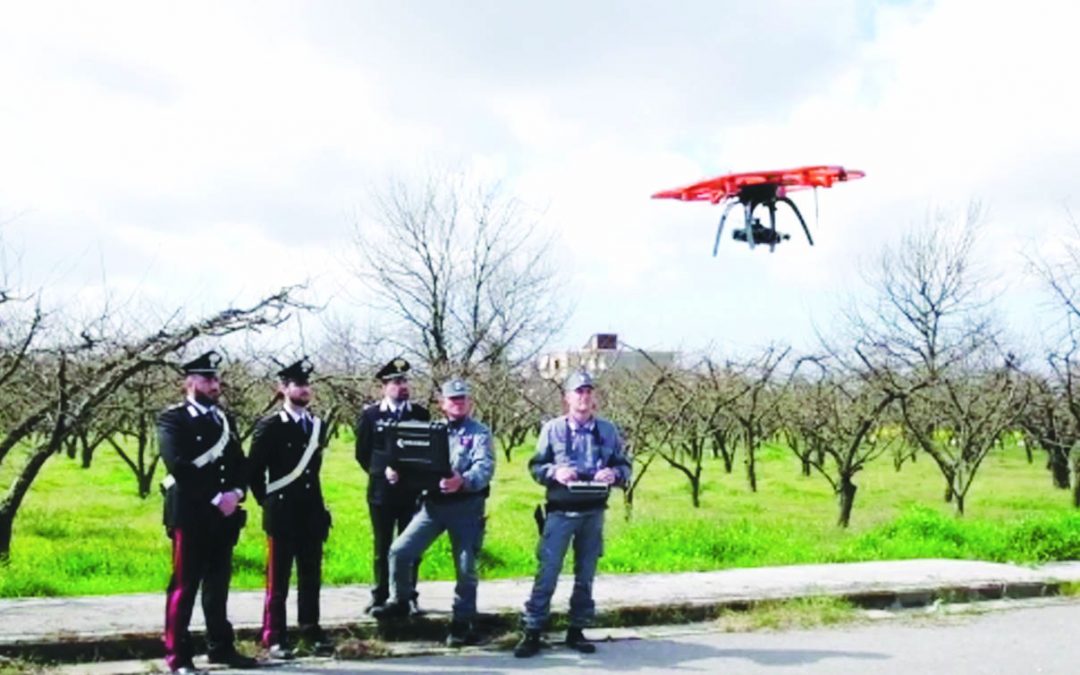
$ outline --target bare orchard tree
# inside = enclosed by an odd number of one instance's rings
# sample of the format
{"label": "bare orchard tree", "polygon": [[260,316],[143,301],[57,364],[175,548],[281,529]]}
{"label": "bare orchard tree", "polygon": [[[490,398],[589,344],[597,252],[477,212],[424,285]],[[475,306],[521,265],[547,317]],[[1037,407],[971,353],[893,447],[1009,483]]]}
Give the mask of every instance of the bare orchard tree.
{"label": "bare orchard tree", "polygon": [[117,392],[114,408],[121,413],[106,417],[117,421],[115,432],[108,435],[105,440],[135,476],[137,493],[143,500],[151,494],[156,470],[160,460],[157,446],[156,415],[176,398],[176,378],[172,370],[167,368],[150,368],[133,375]]}
{"label": "bare orchard tree", "polygon": [[[0,434],[0,466],[11,479],[0,505],[0,559],[7,559],[10,553],[14,519],[23,500],[46,460],[61,450],[66,439],[95,416],[127,382],[148,369],[159,367],[193,341],[203,336],[214,337],[276,325],[287,318],[289,311],[297,306],[290,297],[291,289],[285,289],[246,308],[226,310],[204,319],[184,324],[173,318],[152,329],[143,329],[140,336],[127,336],[111,325],[108,316],[100,316],[69,335],[61,331],[61,317],[55,314],[57,325],[48,325],[49,331],[36,330],[28,348],[21,347],[25,339],[0,345],[5,364],[20,363],[12,378],[27,372],[27,381],[40,381],[44,385],[26,393],[21,409],[8,419],[9,423]],[[23,338],[36,325],[32,318],[23,325]],[[5,325],[16,326],[16,321],[5,315]]]}
{"label": "bare orchard tree", "polygon": [[821,410],[817,404],[821,395],[820,391],[824,386],[823,378],[805,377],[799,370],[808,359],[800,359],[796,366],[796,371],[782,397],[778,410],[782,421],[779,432],[788,447],[799,461],[801,475],[807,477],[811,476],[814,461],[823,462],[825,456],[823,428],[826,422]]}
{"label": "bare orchard tree", "polygon": [[744,394],[748,393],[752,385],[738,373],[730,362],[722,365],[710,358],[706,358],[702,363],[705,375],[699,395],[708,406],[712,420],[710,427],[710,437],[712,456],[722,460],[725,473],[731,474],[742,427],[736,414],[735,404]]}
{"label": "bare orchard tree", "polygon": [[505,364],[494,364],[475,371],[472,377],[473,397],[476,402],[476,416],[489,426],[497,446],[502,452],[507,462],[511,460],[512,450],[524,443],[530,433],[535,435],[542,420],[557,415],[560,410],[561,391],[557,382],[542,379],[525,368],[512,368]]}
{"label": "bare orchard tree", "polygon": [[743,392],[728,392],[726,397],[721,394],[723,390],[713,378],[712,362],[706,359],[700,367],[673,372],[663,386],[657,399],[657,411],[662,419],[666,421],[667,442],[657,445],[654,451],[671,467],[683,475],[689,483],[692,505],[697,509],[701,504],[702,476],[706,457],[715,446],[717,435],[728,429],[732,404]]}
{"label": "bare orchard tree", "polygon": [[801,368],[788,394],[793,415],[789,421],[813,451],[806,454],[804,461],[828,482],[838,499],[839,513],[837,524],[846,528],[850,523],[857,488],[854,479],[859,472],[901,440],[899,433],[884,429],[888,411],[893,407],[900,394],[888,387],[879,387],[858,373],[851,373],[838,362],[820,358],[808,359],[800,361]]}
{"label": "bare orchard tree", "polygon": [[[1071,231],[1055,249],[1056,258],[1042,257],[1032,260],[1032,267],[1039,278],[1043,281],[1064,317],[1062,334],[1049,337],[1063,345],[1052,350],[1048,360],[1051,370],[1047,385],[1072,416],[1072,422],[1068,423],[1058,416],[1060,439],[1049,443],[1061,446],[1068,442],[1068,438],[1080,425],[1080,360],[1076,357],[1080,348],[1080,224],[1071,213],[1067,213]],[[1074,506],[1080,507],[1080,453],[1073,452],[1072,462]],[[1060,485],[1060,477],[1055,469],[1055,481]],[[1059,457],[1067,451],[1060,447],[1057,452]],[[1044,408],[1043,413],[1051,412]]]}
{"label": "bare orchard tree", "polygon": [[514,367],[528,361],[563,325],[568,313],[559,290],[548,240],[539,224],[532,220],[522,203],[498,185],[472,185],[462,175],[430,173],[419,182],[392,181],[372,194],[372,213],[354,226],[355,274],[369,290],[371,306],[385,322],[383,339],[422,363],[436,382],[453,373],[468,375],[480,367],[503,363]]}
{"label": "bare orchard tree", "polygon": [[1047,452],[1047,466],[1050,471],[1053,486],[1062,489],[1070,489],[1070,453],[1080,439],[1080,420],[1073,413],[1074,406],[1080,411],[1080,401],[1071,400],[1076,392],[1077,365],[1073,363],[1071,354],[1061,355],[1053,354],[1048,359],[1051,373],[1027,372],[1021,377],[1020,384],[1026,403],[1025,412],[1019,421],[1025,437],[1025,444],[1029,452],[1032,446],[1041,448]]}
{"label": "bare orchard tree", "polygon": [[1075,334],[1080,326],[1080,224],[1071,213],[1066,213],[1072,232],[1055,248],[1056,258],[1040,257],[1030,260],[1031,266],[1038,277],[1044,282],[1054,299],[1071,320],[1068,326],[1069,335]]}
{"label": "bare orchard tree", "polygon": [[677,417],[666,414],[659,402],[669,381],[674,375],[674,368],[653,363],[653,367],[605,373],[601,383],[602,408],[623,433],[626,451],[632,460],[634,468],[631,482],[624,491],[624,513],[626,520],[632,517],[634,500],[638,488],[654,462],[660,455],[659,449],[667,445],[678,421]]}
{"label": "bare orchard tree", "polygon": [[946,483],[945,497],[961,515],[965,507],[965,497],[983,460],[1003,433],[1015,427],[1022,401],[1012,358],[1000,348],[1000,332],[990,310],[989,279],[975,267],[974,243],[982,219],[977,205],[970,206],[965,223],[941,218],[903,237],[898,246],[886,248],[866,278],[875,298],[868,304],[849,308],[846,318],[854,353],[879,387],[898,396],[906,437],[934,461]]}
{"label": "bare orchard tree", "polygon": [[780,367],[790,352],[790,347],[781,348],[770,345],[758,356],[739,364],[734,364],[729,367],[744,384],[744,390],[733,402],[733,414],[740,427],[745,453],[744,463],[746,467],[748,483],[751,491],[757,492],[756,453],[762,443],[776,434],[782,426],[779,409],[787,382],[778,376]]}

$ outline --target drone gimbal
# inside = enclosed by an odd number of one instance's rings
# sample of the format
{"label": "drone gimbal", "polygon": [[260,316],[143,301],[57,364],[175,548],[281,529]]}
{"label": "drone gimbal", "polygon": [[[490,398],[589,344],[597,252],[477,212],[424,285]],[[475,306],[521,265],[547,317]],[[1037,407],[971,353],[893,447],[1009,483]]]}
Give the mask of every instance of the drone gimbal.
{"label": "drone gimbal", "polygon": [[[744,210],[744,227],[733,230],[733,238],[738,241],[746,241],[752,250],[756,244],[768,245],[771,253],[777,244],[790,238],[790,235],[776,230],[776,219],[777,203],[787,204],[797,217],[810,244],[814,244],[806,223],[798,208],[785,194],[782,186],[775,183],[762,183],[742,186],[738,191],[737,200],[729,201],[724,210],[718,226],[713,255],[716,256],[725,222],[731,209],[738,203],[742,205]],[[754,212],[760,205],[769,209],[769,227],[764,226],[759,219],[754,217]]]}

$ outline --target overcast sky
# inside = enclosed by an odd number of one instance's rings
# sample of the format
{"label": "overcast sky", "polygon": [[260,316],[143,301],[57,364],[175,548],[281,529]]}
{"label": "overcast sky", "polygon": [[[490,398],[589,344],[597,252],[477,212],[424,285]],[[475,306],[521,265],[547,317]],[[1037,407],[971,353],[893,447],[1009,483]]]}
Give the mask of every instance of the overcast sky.
{"label": "overcast sky", "polygon": [[[1080,190],[1080,97],[1076,92],[1078,10],[1066,2],[885,1],[520,2],[0,2],[0,235],[13,255],[3,263],[59,300],[91,303],[108,291],[163,312],[182,305],[192,314],[260,296],[287,283],[311,278],[313,294],[337,311],[366,320],[346,299],[356,287],[344,271],[350,234],[371,185],[431,163],[459,166],[502,182],[541,214],[578,309],[553,347],[578,346],[593,332],[609,331],[636,345],[664,348],[739,350],[777,340],[812,345],[814,324],[826,328],[843,296],[859,287],[858,270],[886,243],[940,208],[961,215],[970,199],[982,200],[988,216],[980,257],[1009,288],[1003,304],[1015,331],[1038,332],[1037,287],[1023,277],[1024,254],[1055,249]],[[652,193],[726,172],[834,163],[866,171],[866,179],[819,192],[819,224],[815,225],[813,194],[794,196],[815,229],[813,249],[797,236],[771,254],[725,239],[716,258],[710,256],[719,207],[648,199]]]}

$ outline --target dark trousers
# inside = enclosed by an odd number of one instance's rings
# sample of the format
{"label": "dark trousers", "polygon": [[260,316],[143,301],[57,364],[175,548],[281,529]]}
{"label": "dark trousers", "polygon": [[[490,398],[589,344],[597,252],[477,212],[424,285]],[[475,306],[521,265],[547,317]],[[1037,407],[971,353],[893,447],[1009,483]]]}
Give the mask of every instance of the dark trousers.
{"label": "dark trousers", "polygon": [[[372,591],[372,597],[376,604],[384,604],[389,596],[390,581],[389,568],[389,550],[396,536],[404,531],[418,510],[416,499],[388,499],[381,503],[369,503],[369,510],[371,519],[374,545],[373,558],[374,585]],[[412,566],[411,577],[411,599],[417,598],[416,586],[420,561],[418,558]]]}
{"label": "dark trousers", "polygon": [[275,644],[288,645],[286,623],[286,604],[292,567],[295,560],[297,572],[297,597],[298,621],[301,636],[310,639],[319,637],[321,570],[323,547],[322,537],[301,536],[268,537],[267,582],[261,640],[263,645],[268,647]]}
{"label": "dark trousers", "polygon": [[176,529],[172,530],[172,573],[167,591],[164,638],[166,663],[171,670],[191,663],[194,653],[189,626],[197,591],[202,587],[202,606],[205,618],[207,649],[212,654],[227,653],[234,649],[234,635],[232,626],[227,619],[226,608],[231,573],[234,538],[218,534],[210,534],[194,529]]}

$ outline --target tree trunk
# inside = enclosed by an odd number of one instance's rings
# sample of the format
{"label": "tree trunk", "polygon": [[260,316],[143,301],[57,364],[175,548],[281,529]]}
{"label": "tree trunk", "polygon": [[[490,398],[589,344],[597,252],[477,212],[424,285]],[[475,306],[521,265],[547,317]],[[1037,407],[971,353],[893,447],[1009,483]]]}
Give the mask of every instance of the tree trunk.
{"label": "tree trunk", "polygon": [[809,453],[800,456],[801,462],[801,472],[802,476],[807,477],[811,476],[811,469],[812,469],[810,460]]}
{"label": "tree trunk", "polygon": [[145,499],[150,495],[152,487],[153,476],[152,473],[147,473],[138,476],[138,490],[140,498]]}
{"label": "tree trunk", "polygon": [[81,444],[81,468],[85,469],[89,469],[91,465],[94,449],[89,444],[88,440],[84,440]]}
{"label": "tree trunk", "polygon": [[692,494],[692,503],[694,508],[700,508],[700,493],[701,485],[700,472],[699,474],[690,478]]}
{"label": "tree trunk", "polygon": [[1068,451],[1061,448],[1056,448],[1049,451],[1049,467],[1051,471],[1054,487],[1061,489],[1068,489],[1070,486],[1070,471]]}
{"label": "tree trunk", "polygon": [[2,503],[0,503],[0,562],[9,559],[14,519],[25,496],[44,463],[53,453],[61,447],[59,443],[41,446],[37,449],[15,479]]}
{"label": "tree trunk", "polygon": [[6,564],[9,560],[12,534],[15,511],[4,509],[0,511],[0,564]]}
{"label": "tree trunk", "polygon": [[955,500],[955,504],[956,512],[958,516],[963,516],[965,507],[964,501],[965,497],[958,493],[954,493]]}
{"label": "tree trunk", "polygon": [[837,491],[839,502],[839,512],[838,525],[846,529],[849,525],[855,496],[858,487],[851,481],[850,477],[842,476]]}
{"label": "tree trunk", "polygon": [[748,481],[751,491],[756,493],[757,489],[755,458],[754,452],[748,448],[746,463]]}
{"label": "tree trunk", "polygon": [[1073,502],[1074,508],[1080,508],[1080,455],[1077,455],[1073,461]]}

